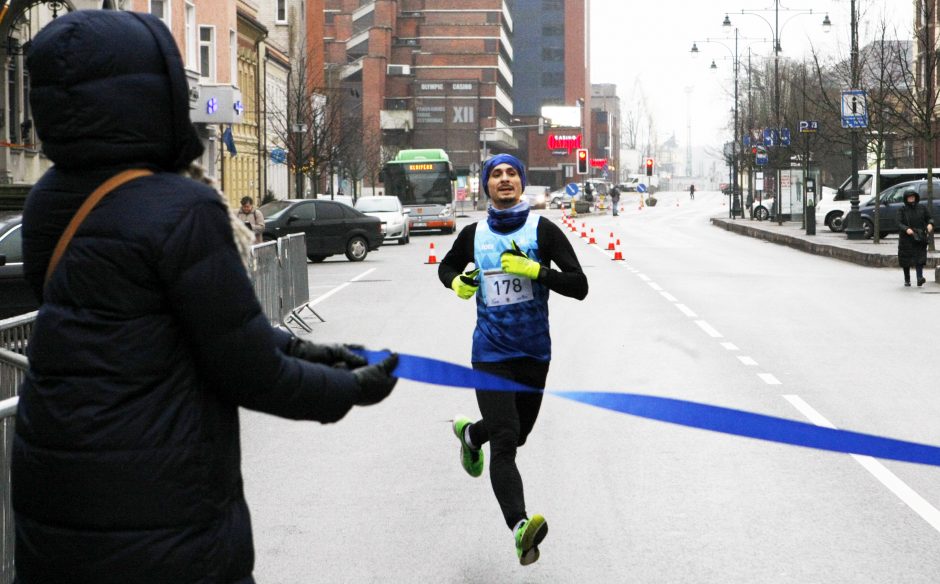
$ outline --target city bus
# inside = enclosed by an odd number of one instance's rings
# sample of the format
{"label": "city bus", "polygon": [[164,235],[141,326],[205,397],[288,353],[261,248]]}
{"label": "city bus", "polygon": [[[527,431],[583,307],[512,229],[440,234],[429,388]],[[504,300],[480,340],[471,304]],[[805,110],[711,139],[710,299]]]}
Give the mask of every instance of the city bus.
{"label": "city bus", "polygon": [[397,197],[409,214],[409,231],[440,230],[446,234],[453,233],[456,228],[455,188],[456,174],[444,149],[413,149],[400,151],[394,159],[386,163],[380,175],[380,180],[385,186],[386,195]]}

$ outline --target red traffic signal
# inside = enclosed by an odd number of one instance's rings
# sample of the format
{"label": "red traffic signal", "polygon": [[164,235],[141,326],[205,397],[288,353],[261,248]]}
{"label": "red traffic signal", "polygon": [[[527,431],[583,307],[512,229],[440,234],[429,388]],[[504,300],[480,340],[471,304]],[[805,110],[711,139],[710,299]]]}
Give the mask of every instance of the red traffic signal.
{"label": "red traffic signal", "polygon": [[577,169],[577,173],[583,175],[588,174],[588,167],[589,163],[588,158],[588,153],[587,149],[577,149],[576,153]]}
{"label": "red traffic signal", "polygon": [[646,161],[646,175],[648,176],[652,176],[653,174],[653,168],[654,162],[652,158],[647,158]]}

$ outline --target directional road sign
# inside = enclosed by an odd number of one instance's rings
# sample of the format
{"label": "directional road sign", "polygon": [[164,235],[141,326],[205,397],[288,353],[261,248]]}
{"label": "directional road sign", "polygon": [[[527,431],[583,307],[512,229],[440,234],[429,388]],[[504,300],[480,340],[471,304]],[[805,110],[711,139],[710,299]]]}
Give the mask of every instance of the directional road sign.
{"label": "directional road sign", "polygon": [[647,187],[644,183],[639,183],[636,187],[637,192],[642,193],[648,192],[647,191]]}
{"label": "directional road sign", "polygon": [[580,189],[577,183],[568,183],[565,188],[567,194],[572,197],[577,195]]}
{"label": "directional road sign", "polygon": [[864,128],[868,126],[868,119],[866,97],[864,90],[846,90],[842,91],[841,110],[842,128]]}
{"label": "directional road sign", "polygon": [[779,128],[779,134],[780,144],[783,146],[790,146],[791,142],[791,134],[789,128]]}
{"label": "directional road sign", "polygon": [[764,146],[770,147],[775,146],[778,142],[777,130],[773,128],[765,128],[763,131],[763,140]]}

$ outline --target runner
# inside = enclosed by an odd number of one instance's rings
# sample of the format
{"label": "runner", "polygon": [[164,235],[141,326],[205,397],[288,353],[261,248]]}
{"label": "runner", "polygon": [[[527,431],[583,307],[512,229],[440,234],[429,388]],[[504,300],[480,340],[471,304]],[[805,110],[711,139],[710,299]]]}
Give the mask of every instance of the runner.
{"label": "runner", "polygon": [[[484,162],[482,187],[491,200],[487,220],[464,227],[439,267],[439,279],[463,300],[476,296],[477,322],[473,336],[472,363],[474,369],[498,375],[540,390],[544,388],[551,356],[547,303],[550,290],[582,301],[587,295],[588,283],[573,248],[561,229],[545,218],[529,212],[528,204],[520,198],[526,183],[523,163],[511,155],[499,154]],[[547,523],[541,515],[527,516],[522,480],[515,461],[517,447],[524,444],[536,421],[543,392],[502,392],[477,389],[476,394],[482,420],[475,423],[463,416],[455,416],[452,429],[460,442],[462,467],[473,477],[480,477],[484,468],[483,445],[490,442],[490,474],[491,484],[507,525],[513,530],[517,557],[522,565],[529,565],[539,559],[539,544],[547,534]],[[472,262],[475,270],[463,273]],[[550,267],[553,261],[559,270]]]}

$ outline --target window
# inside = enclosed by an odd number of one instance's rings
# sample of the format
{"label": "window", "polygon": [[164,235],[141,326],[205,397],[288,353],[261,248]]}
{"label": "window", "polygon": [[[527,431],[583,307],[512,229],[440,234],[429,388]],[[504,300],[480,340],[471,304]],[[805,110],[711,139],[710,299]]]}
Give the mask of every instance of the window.
{"label": "window", "polygon": [[215,29],[211,26],[199,26],[199,53],[200,75],[202,79],[214,82],[216,77],[215,72]]}
{"label": "window", "polygon": [[329,220],[342,219],[344,215],[342,208],[339,203],[323,202],[318,204],[318,218],[322,220]]}
{"label": "window", "polygon": [[548,47],[543,47],[542,52],[542,60],[552,62],[560,62],[564,60],[564,48]]}
{"label": "window", "polygon": [[150,0],[150,4],[149,13],[161,19],[165,24],[170,25],[170,4],[168,0]]}
{"label": "window", "polygon": [[239,86],[238,67],[238,40],[236,31],[230,30],[229,48],[230,58],[230,83],[237,88]]}
{"label": "window", "polygon": [[286,0],[276,0],[276,8],[275,21],[278,23],[286,23],[287,19],[286,10]]}
{"label": "window", "polygon": [[196,16],[196,11],[195,6],[191,3],[187,2],[185,6],[185,52],[186,66],[191,69],[195,67],[197,62]]}
{"label": "window", "polygon": [[7,265],[15,263],[23,263],[22,250],[22,238],[21,227],[17,226],[7,233],[5,237],[0,242],[0,254],[6,255]]}
{"label": "window", "polygon": [[311,220],[315,219],[317,215],[316,210],[316,204],[312,202],[308,203],[302,203],[290,210],[290,215],[295,216],[299,219],[306,220]]}
{"label": "window", "polygon": [[546,87],[555,87],[564,85],[564,73],[560,72],[543,72],[541,78],[541,86]]}

